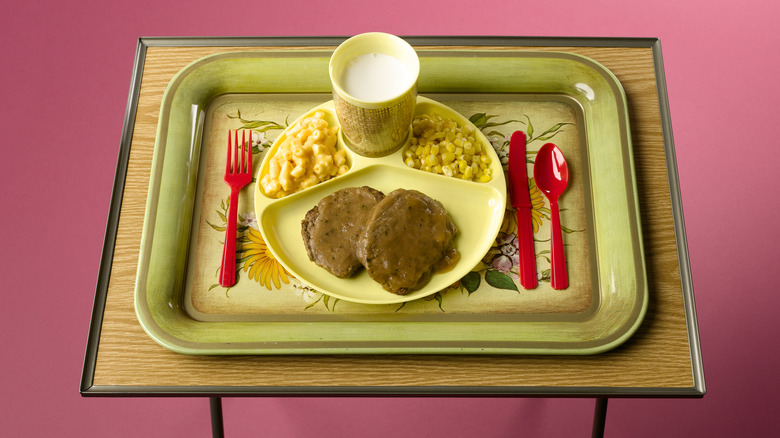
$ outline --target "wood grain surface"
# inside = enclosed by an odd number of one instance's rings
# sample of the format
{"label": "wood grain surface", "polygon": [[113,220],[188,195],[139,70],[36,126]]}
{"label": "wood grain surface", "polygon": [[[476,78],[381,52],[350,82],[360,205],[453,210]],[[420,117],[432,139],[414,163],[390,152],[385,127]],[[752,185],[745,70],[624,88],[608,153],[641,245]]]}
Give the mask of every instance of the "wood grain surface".
{"label": "wood grain surface", "polygon": [[[651,48],[560,47],[533,47],[528,50],[552,50],[578,53],[599,61],[616,75],[624,87],[628,98],[649,288],[649,304],[647,316],[636,334],[623,345],[609,352],[592,356],[440,356],[436,355],[384,356],[190,356],[174,353],[158,345],[144,332],[135,315],[133,303],[134,288],[151,162],[162,95],[171,78],[188,63],[209,54],[234,50],[263,51],[279,49],[264,47],[165,47],[149,46],[146,54],[112,265],[92,384],[97,388],[110,388],[116,393],[131,387],[180,389],[184,392],[213,387],[255,388],[260,391],[276,388],[353,388],[357,393],[362,388],[385,388],[387,393],[414,387],[439,388],[460,387],[485,389],[489,394],[492,388],[554,388],[652,388],[681,389],[694,387],[694,381],[686,323],[660,112]],[[489,50],[511,50],[492,46]]]}

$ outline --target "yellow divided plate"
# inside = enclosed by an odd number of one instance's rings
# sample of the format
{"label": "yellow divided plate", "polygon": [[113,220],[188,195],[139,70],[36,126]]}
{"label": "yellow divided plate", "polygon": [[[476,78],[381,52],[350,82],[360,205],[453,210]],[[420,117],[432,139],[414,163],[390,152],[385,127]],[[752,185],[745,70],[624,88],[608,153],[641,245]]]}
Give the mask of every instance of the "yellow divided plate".
{"label": "yellow divided plate", "polygon": [[[386,304],[407,302],[434,294],[459,280],[478,264],[494,242],[502,222],[506,204],[506,183],[499,158],[485,136],[465,118],[448,107],[427,98],[419,97],[415,114],[437,114],[457,121],[460,126],[469,126],[491,158],[491,180],[486,183],[473,182],[431,173],[408,167],[403,160],[404,147],[389,156],[378,158],[368,158],[354,153],[339,140],[338,148],[346,150],[350,169],[347,173],[280,199],[272,199],[263,194],[259,184],[255,185],[254,202],[261,233],[269,249],[280,263],[294,276],[310,287],[336,298],[365,304]],[[438,273],[422,288],[405,295],[395,295],[385,290],[362,269],[354,278],[343,279],[336,277],[309,260],[301,233],[301,223],[307,212],[323,198],[340,189],[360,186],[370,186],[387,194],[398,188],[417,190],[441,202],[459,230],[454,244],[462,256],[455,267],[446,273]],[[332,102],[326,102],[303,115],[290,126],[317,111],[322,111],[331,126],[339,126]],[[269,161],[286,137],[286,130],[276,140],[266,155],[257,175],[258,182],[267,172]]]}

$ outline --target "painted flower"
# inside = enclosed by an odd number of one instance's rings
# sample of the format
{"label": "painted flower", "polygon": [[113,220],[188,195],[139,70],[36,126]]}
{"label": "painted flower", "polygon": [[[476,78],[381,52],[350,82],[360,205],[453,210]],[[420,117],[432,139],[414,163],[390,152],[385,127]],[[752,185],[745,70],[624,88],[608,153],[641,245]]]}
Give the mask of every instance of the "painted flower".
{"label": "painted flower", "polygon": [[511,256],[518,254],[518,239],[515,233],[510,233],[512,234],[501,233],[498,237],[497,241],[498,247],[502,255]]}
{"label": "painted flower", "polygon": [[495,258],[491,264],[492,267],[496,270],[506,274],[510,273],[513,266],[513,263],[511,257],[504,255],[500,255]]}
{"label": "painted flower", "polygon": [[517,268],[519,265],[519,259],[518,240],[516,234],[499,233],[497,240],[496,239],[497,250],[490,264],[493,269],[513,277],[517,277]]}
{"label": "painted flower", "polygon": [[238,224],[243,226],[247,226],[253,228],[258,228],[258,223],[254,211],[247,213],[243,213],[239,215]]}
{"label": "painted flower", "polygon": [[248,228],[246,235],[248,241],[242,245],[241,252],[243,253],[242,258],[245,258],[243,270],[248,273],[248,277],[257,281],[263,286],[270,290],[272,284],[277,289],[281,287],[281,283],[289,284],[289,274],[284,268],[275,258],[268,248],[259,231],[254,228]]}
{"label": "painted flower", "polygon": [[517,216],[514,209],[511,205],[507,205],[500,229],[498,230],[502,233],[510,233],[514,232],[517,228]]}
{"label": "painted flower", "polygon": [[491,144],[495,151],[502,165],[508,165],[509,150],[506,146],[506,137],[502,135],[498,134],[487,136],[487,138]]}
{"label": "painted flower", "polygon": [[303,299],[307,303],[311,303],[315,302],[319,299],[322,294],[314,289],[304,286],[295,286],[294,284],[293,289],[295,294]]}
{"label": "painted flower", "polygon": [[265,132],[251,131],[251,140],[253,148],[257,148],[257,152],[261,152],[272,143],[270,139],[268,139]]}
{"label": "painted flower", "polygon": [[534,178],[529,178],[529,186],[530,198],[532,207],[531,211],[533,228],[534,233],[537,233],[542,224],[542,219],[544,215],[543,209],[545,204],[543,195],[536,185]]}

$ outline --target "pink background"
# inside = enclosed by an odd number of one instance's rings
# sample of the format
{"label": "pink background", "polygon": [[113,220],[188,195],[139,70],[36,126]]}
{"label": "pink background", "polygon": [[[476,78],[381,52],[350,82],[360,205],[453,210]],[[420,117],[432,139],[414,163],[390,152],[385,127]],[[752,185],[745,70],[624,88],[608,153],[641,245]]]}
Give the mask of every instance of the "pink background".
{"label": "pink background", "polygon": [[[5,5],[0,25],[4,47],[0,56],[0,97],[2,241],[0,276],[4,282],[0,304],[1,368],[0,431],[4,436],[113,437],[162,436],[210,436],[208,401],[196,398],[81,398],[78,389],[111,191],[137,39],[143,36],[223,36],[348,35],[375,30],[404,35],[484,35],[659,37],[662,43],[708,392],[704,399],[614,399],[609,402],[606,436],[767,436],[776,430],[780,357],[775,340],[780,299],[773,276],[778,274],[780,232],[776,170],[780,155],[777,138],[780,61],[779,3],[773,0],[714,1],[656,0],[652,2],[602,1],[413,1],[375,2],[359,0],[307,2],[302,0],[233,2],[148,0],[121,2],[94,1],[46,2],[13,0]],[[587,399],[434,399],[240,398],[224,400],[226,434],[230,437],[256,436],[293,437],[320,436],[430,436],[589,436],[594,402]]]}

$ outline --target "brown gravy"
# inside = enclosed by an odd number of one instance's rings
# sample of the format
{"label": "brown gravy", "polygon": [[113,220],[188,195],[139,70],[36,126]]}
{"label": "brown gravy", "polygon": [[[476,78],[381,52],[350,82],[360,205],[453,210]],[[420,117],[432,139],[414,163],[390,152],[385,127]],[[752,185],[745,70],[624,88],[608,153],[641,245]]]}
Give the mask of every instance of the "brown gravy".
{"label": "brown gravy", "polygon": [[356,246],[373,208],[384,196],[381,192],[368,187],[354,187],[340,190],[322,199],[306,216],[302,224],[302,234],[310,260],[337,276],[342,278],[352,276],[362,266],[356,255]]}
{"label": "brown gravy", "polygon": [[[358,256],[372,278],[389,291],[398,294],[405,294],[418,289],[425,285],[446,255],[454,249],[453,243],[457,230],[441,203],[415,190],[398,189],[390,193],[375,207],[358,248]],[[442,266],[446,269],[449,261]]]}

